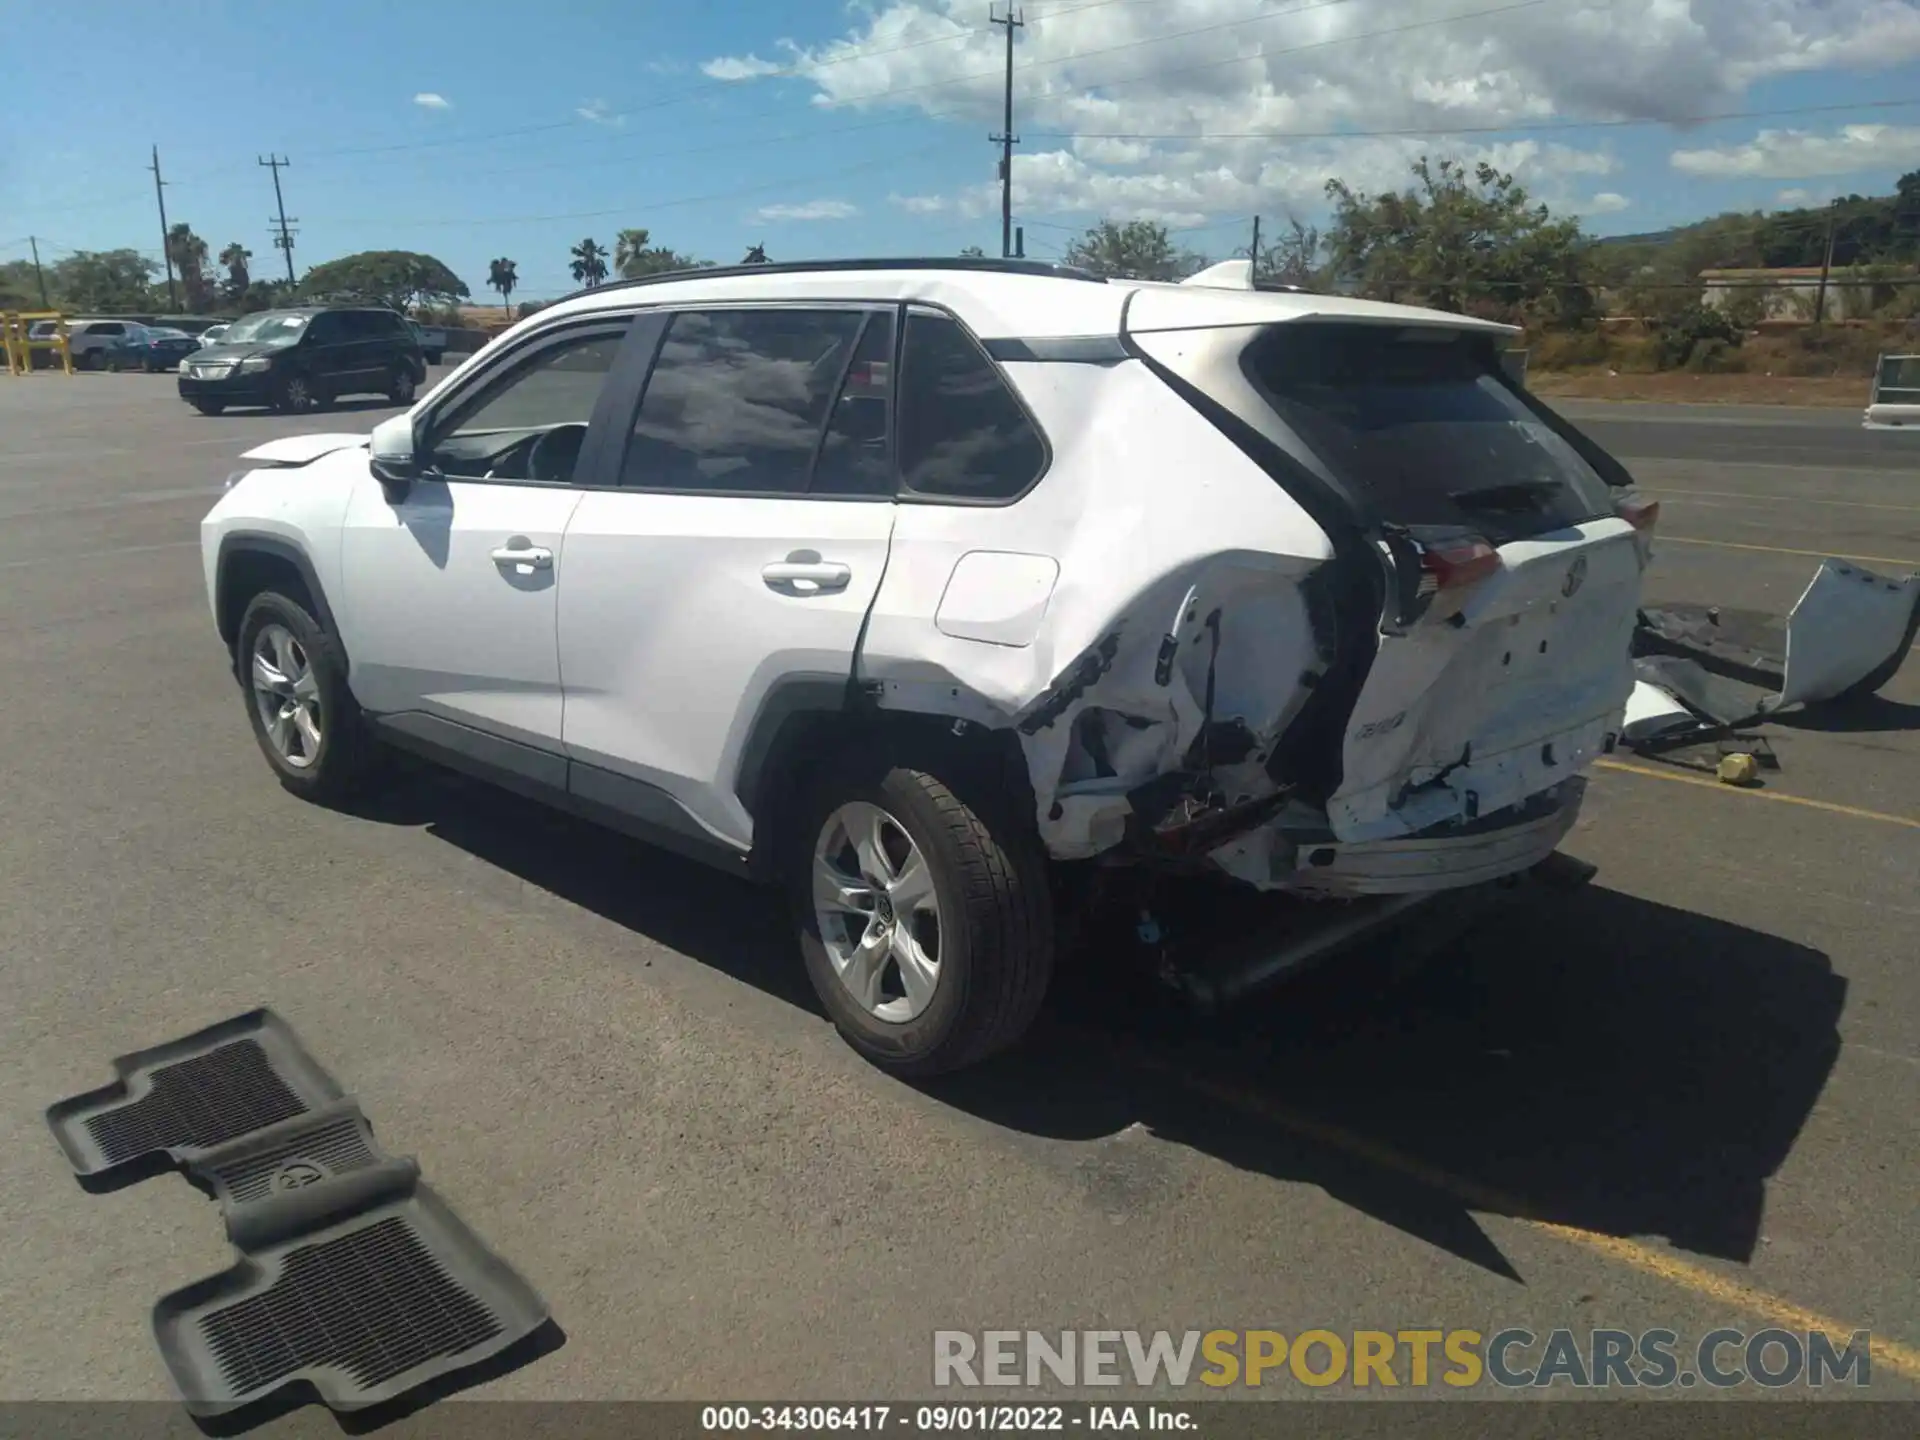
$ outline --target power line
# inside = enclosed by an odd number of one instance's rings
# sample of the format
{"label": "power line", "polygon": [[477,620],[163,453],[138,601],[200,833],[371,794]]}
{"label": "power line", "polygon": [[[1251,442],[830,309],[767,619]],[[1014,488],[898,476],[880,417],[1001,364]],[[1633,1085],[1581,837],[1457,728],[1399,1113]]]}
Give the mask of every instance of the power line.
{"label": "power line", "polygon": [[1030,131],[1036,138],[1151,140],[1218,139],[1283,139],[1288,140],[1450,136],[1459,135],[1643,127],[1670,127],[1726,121],[1920,106],[1920,99],[1896,99],[1713,113],[1674,117],[1568,121],[1526,121],[1497,125],[1441,127],[1411,127],[1362,130],[1141,132]]}

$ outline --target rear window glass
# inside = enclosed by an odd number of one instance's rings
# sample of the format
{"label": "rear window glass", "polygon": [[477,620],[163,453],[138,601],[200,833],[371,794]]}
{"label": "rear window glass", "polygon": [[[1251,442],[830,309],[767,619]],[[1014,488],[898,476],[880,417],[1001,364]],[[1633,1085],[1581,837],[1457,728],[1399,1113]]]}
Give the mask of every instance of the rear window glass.
{"label": "rear window glass", "polygon": [[1284,421],[1340,479],[1388,521],[1409,526],[1471,526],[1497,540],[1538,533],[1612,512],[1609,486],[1579,454],[1491,372],[1503,362],[1483,339],[1458,332],[1331,324],[1292,324],[1274,327],[1246,353],[1247,372]]}

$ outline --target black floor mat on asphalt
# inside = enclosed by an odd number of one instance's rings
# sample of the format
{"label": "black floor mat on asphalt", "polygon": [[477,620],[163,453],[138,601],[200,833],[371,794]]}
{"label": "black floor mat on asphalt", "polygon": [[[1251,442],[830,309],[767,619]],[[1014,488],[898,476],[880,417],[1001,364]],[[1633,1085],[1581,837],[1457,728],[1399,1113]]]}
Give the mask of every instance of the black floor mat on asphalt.
{"label": "black floor mat on asphalt", "polygon": [[177,1040],[115,1059],[115,1083],[57,1103],[47,1110],[48,1122],[77,1175],[96,1184],[139,1178],[164,1164],[182,1166],[197,1154],[343,1099],[342,1089],[306,1052],[289,1026],[265,1009],[244,1014]]}
{"label": "black floor mat on asphalt", "polygon": [[246,1222],[228,1222],[243,1257],[233,1268],[163,1297],[154,1308],[153,1325],[158,1346],[192,1414],[212,1417],[258,1404],[286,1386],[305,1383],[334,1411],[353,1411],[384,1404],[451,1372],[479,1365],[533,1333],[549,1319],[546,1303],[423,1183],[411,1162],[389,1161],[299,1191],[300,1217],[271,1216],[272,1202],[251,1204]]}
{"label": "black floor mat on asphalt", "polygon": [[422,1182],[416,1161],[383,1153],[364,1114],[272,1011],[259,1010],[114,1061],[115,1083],[48,1107],[48,1123],[77,1176],[90,1189],[116,1188],[172,1166],[216,1200],[239,1260],[231,1269],[165,1296],[152,1312],[156,1341],[191,1414],[209,1420],[298,1404],[297,1386],[342,1413],[399,1402],[412,1391],[454,1388],[457,1373],[499,1362],[552,1324],[544,1301]]}

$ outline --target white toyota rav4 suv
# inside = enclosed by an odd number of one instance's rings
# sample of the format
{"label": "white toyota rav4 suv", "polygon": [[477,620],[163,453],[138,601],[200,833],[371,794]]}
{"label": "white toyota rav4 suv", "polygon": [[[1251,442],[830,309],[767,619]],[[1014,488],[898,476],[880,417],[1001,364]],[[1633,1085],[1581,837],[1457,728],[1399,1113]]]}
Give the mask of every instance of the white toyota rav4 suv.
{"label": "white toyota rav4 suv", "polygon": [[785,886],[812,983],[846,1038],[881,1066],[922,1075],[973,1063],[1013,1041],[1033,1017],[1052,973],[1056,886],[1090,866],[1205,873],[1322,904],[1467,887],[1529,869],[1551,854],[1578,814],[1585,768],[1614,739],[1632,683],[1629,649],[1653,519],[1619,464],[1509,380],[1499,357],[1510,330],[1469,317],[1304,293],[1115,281],[1036,263],[948,260],[767,265],[600,286],[525,320],[372,435],[301,435],[261,445],[203,523],[205,581],[262,751],[289,791],[327,801],[367,778],[384,743],[402,747],[684,853]]}

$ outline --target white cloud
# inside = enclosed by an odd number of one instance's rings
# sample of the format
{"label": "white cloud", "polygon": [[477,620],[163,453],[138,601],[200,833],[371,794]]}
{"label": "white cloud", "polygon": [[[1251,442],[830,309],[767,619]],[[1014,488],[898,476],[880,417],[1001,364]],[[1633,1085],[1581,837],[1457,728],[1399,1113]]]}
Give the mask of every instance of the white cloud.
{"label": "white cloud", "polygon": [[778,74],[787,68],[774,61],[764,60],[755,55],[750,54],[743,57],[722,57],[704,62],[699,69],[710,78],[725,81],[743,81]]}
{"label": "white cloud", "polygon": [[593,99],[575,108],[575,113],[577,117],[590,123],[611,128],[618,128],[625,125],[626,115],[613,112],[608,103],[602,99]]}
{"label": "white cloud", "polygon": [[1804,207],[1814,202],[1812,195],[1806,188],[1790,187],[1777,192],[1774,201],[1775,207],[1786,208]]}
{"label": "white cloud", "polygon": [[[1068,4],[1029,16],[1018,40],[1016,185],[1028,210],[1083,209],[1166,222],[1320,204],[1327,177],[1372,190],[1406,184],[1406,164],[1423,152],[1500,164],[1541,195],[1579,195],[1565,177],[1617,171],[1606,131],[1560,143],[1464,132],[1540,121],[1672,120],[1737,105],[1751,85],[1784,72],[1880,70],[1920,58],[1920,7],[1911,0],[1567,0],[1475,18],[1470,0],[1304,0],[1262,13],[1243,0],[1154,0],[1153,4]],[[872,0],[839,39],[811,47],[778,42],[784,65],[749,52],[707,61],[708,76],[744,81],[779,73],[809,82],[815,107],[882,113],[905,110],[996,129],[1000,122],[1004,33],[987,25],[978,0]],[[985,203],[990,186],[944,198],[963,212]],[[1424,138],[1360,134],[1379,131],[1428,131]]]}
{"label": "white cloud", "polygon": [[413,98],[413,104],[423,108],[433,110],[447,110],[453,108],[451,102],[441,94],[434,92],[419,92]]}
{"label": "white cloud", "polygon": [[1630,208],[1632,204],[1630,198],[1617,192],[1603,191],[1595,194],[1588,200],[1583,208],[1586,214],[1599,214],[1616,213]]}
{"label": "white cloud", "polygon": [[755,218],[764,221],[795,221],[840,220],[856,217],[860,212],[858,207],[848,202],[828,199],[818,199],[796,204],[775,204],[762,207],[755,213]]}
{"label": "white cloud", "polygon": [[904,195],[894,194],[889,197],[891,203],[913,214],[929,214],[938,213],[951,208],[953,202],[946,197],[935,195]]}
{"label": "white cloud", "polygon": [[1855,123],[1828,135],[1796,130],[1760,130],[1751,141],[1738,145],[1676,151],[1670,156],[1672,166],[1683,173],[1701,177],[1793,179],[1845,175],[1876,169],[1904,169],[1920,162],[1920,127]]}

